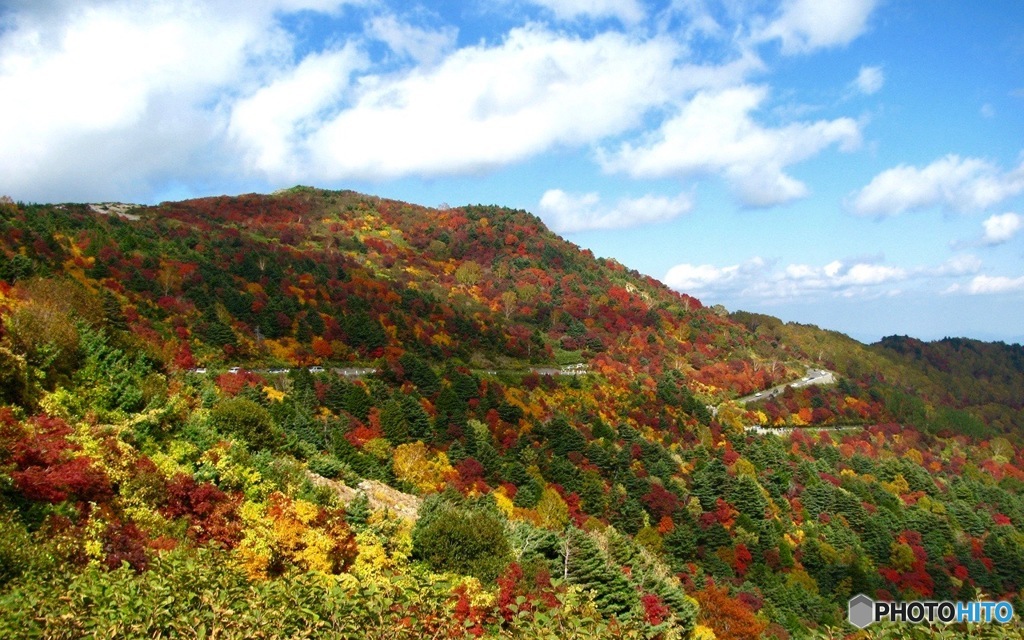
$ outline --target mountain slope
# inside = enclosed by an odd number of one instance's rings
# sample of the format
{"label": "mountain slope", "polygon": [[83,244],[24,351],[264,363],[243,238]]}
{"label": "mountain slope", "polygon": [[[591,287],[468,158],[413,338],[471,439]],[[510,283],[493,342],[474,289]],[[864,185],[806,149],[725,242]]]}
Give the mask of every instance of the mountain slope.
{"label": "mountain slope", "polygon": [[[803,637],[842,623],[846,599],[859,592],[881,597],[969,598],[980,592],[1018,599],[1024,567],[1024,450],[1014,437],[990,437],[989,430],[1017,423],[972,423],[974,404],[944,406],[964,371],[950,365],[951,378],[937,377],[944,346],[920,346],[920,359],[894,341],[866,347],[841,335],[748,314],[726,315],[559,239],[528,213],[482,206],[435,210],[356,194],[298,187],[279,194],[213,198],[148,207],[6,204],[0,216],[0,603],[0,629],[32,628],[37,635],[85,634],[87,625],[179,624],[183,609],[143,595],[152,584],[200,585],[194,613],[225,634],[244,636],[261,616],[280,616],[290,635],[371,628],[384,637],[536,636],[544,628],[603,637]],[[345,488],[379,481],[423,499],[415,525]],[[796,386],[744,405],[731,400],[800,377],[813,364],[842,374],[835,385]],[[973,346],[1005,367],[991,374],[1014,389],[1014,350]],[[107,598],[131,598],[146,619],[103,619]],[[1016,396],[993,394],[985,401],[1012,418]],[[761,436],[743,428],[753,425],[796,427],[784,436]],[[70,618],[55,594],[67,592],[82,612]],[[328,584],[330,595],[311,604],[315,584]],[[217,618],[225,607],[237,611],[244,623]],[[210,574],[211,557],[229,569]],[[843,431],[799,429],[835,425]]]}

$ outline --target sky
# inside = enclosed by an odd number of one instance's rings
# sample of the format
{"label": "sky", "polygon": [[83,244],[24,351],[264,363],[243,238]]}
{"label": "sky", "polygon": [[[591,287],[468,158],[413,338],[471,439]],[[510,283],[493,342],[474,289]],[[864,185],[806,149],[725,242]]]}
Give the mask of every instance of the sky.
{"label": "sky", "polygon": [[5,0],[0,3],[0,193],[27,202],[132,202],[146,204],[210,195],[267,192],[299,184],[357,191],[427,205],[498,204],[531,211],[568,240],[713,304],[836,329],[867,343],[898,333],[933,340],[952,335],[1024,343],[1024,4],[1018,0],[781,0],[486,0],[402,2],[383,0]]}

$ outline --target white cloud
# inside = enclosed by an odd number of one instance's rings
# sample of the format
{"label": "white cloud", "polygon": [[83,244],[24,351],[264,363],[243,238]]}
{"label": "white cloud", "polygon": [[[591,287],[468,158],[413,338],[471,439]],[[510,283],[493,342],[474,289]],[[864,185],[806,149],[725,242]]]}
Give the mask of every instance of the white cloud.
{"label": "white cloud", "polygon": [[663,15],[660,19],[665,20],[677,14],[685,25],[684,32],[687,39],[695,37],[716,38],[714,39],[729,37],[729,31],[714,14],[714,10],[719,8],[718,6],[712,7],[709,0],[672,0],[669,13]]}
{"label": "white cloud", "polygon": [[981,260],[975,256],[970,254],[961,254],[948,260],[937,268],[931,271],[929,275],[940,276],[959,276],[978,272],[982,266]]}
{"label": "white cloud", "polygon": [[635,177],[686,176],[704,174],[722,175],[738,193],[742,201],[749,206],[771,206],[807,196],[807,186],[784,172],[785,168],[815,155],[830,145],[837,144],[844,150],[852,149],[861,143],[858,124],[849,118],[794,123],[776,128],[768,128],[757,123],[750,115],[767,99],[767,88],[744,85],[717,91],[700,91],[676,116],[665,121],[655,137],[639,148],[625,142],[615,153],[601,152],[600,160],[606,170],[626,173]]}
{"label": "white cloud", "polygon": [[604,33],[587,40],[553,33],[537,26],[513,30],[499,46],[480,45],[457,50],[433,69],[416,69],[400,75],[362,77],[353,105],[324,120],[302,140],[301,151],[309,154],[310,166],[299,166],[304,175],[320,179],[358,178],[380,179],[413,174],[425,176],[475,172],[518,161],[560,145],[579,145],[638,126],[645,112],[666,102],[675,92],[673,65],[679,46],[668,39],[637,41],[616,33]]}
{"label": "white cloud", "polygon": [[548,9],[558,18],[564,20],[571,20],[582,16],[592,18],[616,18],[627,24],[631,24],[644,20],[645,12],[641,3],[636,0],[527,0],[531,3]]}
{"label": "white cloud", "polygon": [[431,65],[441,60],[454,46],[459,31],[453,27],[448,27],[438,30],[427,30],[400,21],[393,15],[377,16],[369,22],[368,28],[369,34],[387,44],[390,49],[401,56],[405,56],[421,64]]}
{"label": "white cloud", "polygon": [[767,264],[765,260],[759,257],[755,257],[748,261],[741,264],[719,267],[708,264],[697,265],[681,264],[671,267],[662,280],[670,287],[683,292],[696,293],[711,291],[728,291],[741,287],[755,277]]}
{"label": "white cloud", "polygon": [[558,189],[552,189],[543,194],[538,207],[538,215],[557,232],[565,233],[593,229],[610,229],[631,227],[643,224],[666,221],[688,213],[694,207],[691,198],[686,194],[671,198],[648,195],[636,199],[623,198],[610,207],[601,203],[600,196],[596,193],[573,195]]}
{"label": "white cloud", "polygon": [[1007,242],[1013,238],[1024,226],[1024,216],[1011,212],[991,216],[983,222],[984,232],[983,243],[990,245],[995,245]]}
{"label": "white cloud", "polygon": [[955,285],[946,292],[951,293],[961,291],[965,291],[970,294],[975,295],[997,294],[1018,291],[1024,291],[1024,276],[1013,278],[1002,276],[997,276],[977,275],[964,288],[959,285]]}
{"label": "white cloud", "polygon": [[862,215],[895,215],[911,210],[939,206],[958,211],[986,210],[1004,200],[1024,192],[1024,164],[1009,172],[1003,172],[991,162],[976,158],[963,158],[951,154],[937,160],[923,168],[903,165],[882,172],[860,191],[852,195],[849,205],[853,212]]}
{"label": "white cloud", "polygon": [[[236,7],[233,3],[169,0],[142,5],[114,0],[107,2],[45,2],[24,5],[22,12],[4,15],[6,29],[0,32],[0,95],[19,97],[0,101],[0,173],[10,194],[31,199],[135,197],[153,193],[152,182],[214,180],[217,174],[282,182],[471,173],[519,161],[560,145],[585,145],[640,125],[645,114],[675,99],[691,85],[678,76],[682,45],[665,36],[637,39],[618,33],[602,33],[586,39],[532,25],[511,31],[497,44],[485,42],[453,51],[455,29],[427,31],[385,15],[370,19],[365,36],[385,42],[404,63],[372,66],[363,34],[332,42],[325,50],[297,56],[298,44],[278,21],[281,13],[301,9],[338,11],[340,0],[262,0]],[[744,72],[734,65],[723,68],[725,77]],[[703,68],[690,68],[701,83]]]}
{"label": "white cloud", "polygon": [[[618,147],[598,154],[604,167],[635,177],[721,175],[749,206],[771,206],[806,196],[810,188],[786,171],[834,144],[849,150],[860,142],[860,128],[851,118],[766,125],[755,112],[765,104],[768,88],[745,85],[751,75],[768,70],[746,38],[757,18],[749,8],[732,6],[713,14],[692,2],[691,12],[705,16],[693,29],[717,38],[713,55],[686,48],[687,36],[672,28],[596,31],[589,25],[577,36],[565,23],[554,29],[532,23],[457,49],[455,26],[429,29],[404,22],[381,3],[364,0],[156,0],[141,4],[127,0],[11,0],[0,20],[0,95],[18,97],[0,101],[0,170],[7,192],[30,200],[146,198],[179,184],[184,192],[197,185],[232,183],[328,182],[472,174],[519,162],[556,148]],[[670,9],[650,17],[639,0],[534,0],[560,18],[616,19],[630,26],[648,20],[669,20]],[[800,2],[792,2],[776,17],[773,38],[819,46],[842,41],[848,30],[834,25],[806,26]],[[620,201],[589,212],[589,217],[663,215],[684,209],[680,198],[642,203],[642,212]],[[300,10],[346,16],[345,23],[363,25],[325,36],[323,44],[310,37],[306,18],[286,20]]]}
{"label": "white cloud", "polygon": [[216,142],[225,122],[218,107],[227,92],[234,91],[257,79],[265,65],[275,66],[291,50],[274,19],[274,12],[283,7],[336,8],[340,3],[320,0],[254,3],[233,8],[187,0],[170,0],[163,2],[62,2],[26,3],[4,16],[6,29],[0,31],[0,96],[0,136],[5,150],[0,156],[0,175],[5,176],[5,189],[35,198],[100,197],[118,193],[147,193],[147,182],[169,174],[177,179],[208,173],[224,157]]}
{"label": "white cloud", "polygon": [[990,103],[986,103],[982,105],[979,111],[982,116],[986,118],[993,118],[996,114],[996,110]]}
{"label": "white cloud", "polygon": [[835,280],[838,285],[875,285],[906,278],[906,271],[902,268],[883,265],[867,264],[857,264],[851,266],[844,276]]}
{"label": "white cloud", "polygon": [[876,0],[787,0],[776,19],[754,33],[754,42],[764,42],[777,39],[781,41],[783,54],[805,53],[818,49],[847,45],[866,30],[868,19],[876,4]]}
{"label": "white cloud", "polygon": [[295,134],[303,130],[305,121],[314,120],[322,109],[334,103],[348,89],[350,74],[367,64],[364,58],[352,45],[338,51],[310,55],[299,64],[246,98],[239,100],[233,107],[230,119],[229,132],[236,142],[247,151],[247,164],[253,169],[272,174],[285,173],[291,170],[292,148],[296,141]]}
{"label": "white cloud", "polygon": [[882,295],[898,295],[906,285],[924,286],[930,283],[977,272],[981,266],[979,260],[973,255],[956,256],[938,267],[900,267],[862,259],[849,261],[835,260],[821,267],[796,263],[783,266],[761,257],[755,257],[742,263],[727,266],[680,264],[671,268],[662,280],[669,286],[681,291],[697,295],[712,295],[720,297],[751,298],[776,301],[819,297],[827,294],[836,297],[876,297]]}
{"label": "white cloud", "polygon": [[862,93],[866,95],[870,95],[877,92],[883,87],[885,80],[884,73],[880,67],[875,66],[873,67],[866,66],[861,68],[856,79],[854,81],[854,86]]}

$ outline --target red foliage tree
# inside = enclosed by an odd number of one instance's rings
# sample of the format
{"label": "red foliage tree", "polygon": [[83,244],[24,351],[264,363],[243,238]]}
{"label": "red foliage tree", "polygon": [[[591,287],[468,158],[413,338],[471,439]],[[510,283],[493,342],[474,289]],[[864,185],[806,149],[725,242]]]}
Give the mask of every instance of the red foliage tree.
{"label": "red foliage tree", "polygon": [[734,559],[734,569],[739,576],[741,577],[745,575],[753,559],[752,555],[744,543],[738,543],[735,548]]}
{"label": "red foliage tree", "polygon": [[641,596],[641,603],[643,607],[645,618],[648,624],[655,626],[662,624],[671,614],[671,610],[662,601],[660,597],[655,594],[648,593]]}
{"label": "red foliage tree", "polygon": [[218,387],[225,395],[233,397],[239,393],[247,386],[262,386],[266,384],[266,380],[262,376],[250,371],[242,370],[236,373],[227,372],[219,375],[216,382]]}
{"label": "red foliage tree", "polygon": [[643,496],[642,501],[651,511],[654,516],[659,520],[666,517],[670,518],[680,507],[680,502],[678,497],[674,494],[666,489],[660,484],[654,483],[648,493]]}
{"label": "red foliage tree", "polygon": [[17,488],[29,500],[57,503],[67,500],[102,503],[107,501],[114,493],[109,479],[102,470],[94,467],[91,458],[79,454],[80,447],[65,438],[72,430],[62,419],[42,416],[33,420],[34,429],[22,432],[22,438],[14,442],[11,448],[11,458],[15,468],[10,474]]}
{"label": "red foliage tree", "polygon": [[167,484],[167,503],[160,511],[168,518],[184,517],[189,521],[188,536],[201,544],[211,541],[215,541],[227,548],[233,548],[241,539],[241,524],[236,515],[236,509],[240,501],[240,496],[231,497],[210,483],[197,483],[191,476],[182,473],[171,479]]}
{"label": "red foliage tree", "polygon": [[148,566],[148,559],[146,551],[147,542],[145,534],[133,523],[122,524],[119,520],[109,523],[102,536],[102,547],[105,554],[104,565],[110,569],[119,568],[124,562],[137,571],[144,571]]}

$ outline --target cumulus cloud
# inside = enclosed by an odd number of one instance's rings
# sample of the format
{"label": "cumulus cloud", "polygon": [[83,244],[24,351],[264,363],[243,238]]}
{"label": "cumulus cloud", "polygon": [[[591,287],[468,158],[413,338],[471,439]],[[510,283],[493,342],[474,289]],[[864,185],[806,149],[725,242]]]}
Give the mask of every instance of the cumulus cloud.
{"label": "cumulus cloud", "polygon": [[866,95],[870,95],[879,91],[884,84],[885,80],[884,73],[880,67],[875,66],[873,67],[866,66],[861,68],[856,79],[854,81],[854,85],[858,91]]}
{"label": "cumulus cloud", "polygon": [[907,211],[939,206],[961,212],[985,210],[1009,198],[1024,192],[1024,164],[1005,173],[990,161],[976,158],[964,158],[950,154],[922,168],[904,165],[887,170],[874,177],[870,183],[852,196],[849,202],[850,209],[856,214],[881,216],[896,215]]}
{"label": "cumulus cloud", "polygon": [[349,88],[351,75],[366,65],[367,61],[357,49],[350,45],[340,50],[308,56],[297,66],[282,73],[252,94],[235,103],[230,117],[229,132],[236,143],[245,150],[246,161],[250,168],[270,174],[282,174],[291,171],[295,162],[293,149],[297,142],[296,137],[311,120],[315,125],[318,114],[341,97]]}
{"label": "cumulus cloud", "polygon": [[587,40],[534,27],[514,29],[500,45],[466,47],[453,53],[434,69],[417,69],[399,76],[362,77],[358,95],[351,106],[324,120],[302,143],[311,161],[305,172],[326,180],[347,177],[378,179],[412,174],[425,176],[475,172],[522,160],[558,145],[577,145],[634,128],[649,109],[663,104],[672,94],[673,61],[679,46],[667,39],[636,41],[618,33],[604,33]]}
{"label": "cumulus cloud", "polygon": [[783,5],[777,17],[754,34],[754,40],[759,43],[779,39],[784,54],[800,54],[823,48],[829,48],[848,44],[866,30],[869,17],[876,4],[876,0],[788,0]]}
{"label": "cumulus cloud", "polygon": [[1024,276],[1014,278],[1003,276],[976,275],[968,284],[954,284],[944,292],[948,294],[964,292],[973,295],[990,295],[1024,291]]}
{"label": "cumulus cloud", "polygon": [[976,273],[981,269],[982,265],[981,261],[978,257],[971,254],[964,254],[952,257],[937,268],[931,271],[929,275],[940,276],[959,276]]}
{"label": "cumulus cloud", "polygon": [[690,293],[734,291],[748,286],[767,265],[767,261],[760,257],[755,257],[743,263],[720,267],[709,264],[696,265],[685,263],[673,266],[662,279],[665,284],[677,290]]}
{"label": "cumulus cloud", "polygon": [[877,261],[855,260],[835,260],[821,266],[797,263],[781,266],[776,262],[758,256],[738,264],[724,266],[683,264],[672,267],[662,280],[670,287],[691,294],[727,297],[743,297],[770,300],[796,299],[826,295],[837,297],[871,297],[897,294],[902,286],[913,284],[919,285],[953,277],[976,273],[981,265],[976,256],[956,256],[938,267],[905,267],[883,264]]}
{"label": "cumulus cloud", "polygon": [[639,22],[646,16],[642,4],[636,0],[528,0],[533,4],[549,9],[558,18],[564,20],[571,20],[579,17],[600,18],[616,18],[627,24]]}
{"label": "cumulus cloud", "polygon": [[626,198],[621,199],[611,206],[603,204],[598,193],[572,195],[558,189],[552,189],[543,194],[538,207],[538,215],[557,232],[573,232],[594,229],[608,229],[623,228],[670,220],[687,213],[694,207],[691,199],[686,193],[672,198],[649,195],[634,199]]}
{"label": "cumulus cloud", "polygon": [[181,180],[193,171],[199,176],[211,170],[224,152],[214,144],[224,125],[218,107],[226,91],[258,79],[264,65],[274,66],[291,52],[286,37],[277,27],[273,13],[283,7],[336,8],[341,2],[267,0],[230,11],[214,3],[171,0],[158,3],[96,2],[59,2],[29,3],[4,16],[8,27],[0,32],[0,94],[9,97],[0,103],[0,135],[6,152],[0,156],[0,175],[5,175],[5,188],[37,198],[69,196],[86,197],[142,191],[147,181],[170,174]]}
{"label": "cumulus cloud", "polygon": [[[715,52],[704,56],[686,45],[689,35],[673,28],[633,29],[650,18],[640,0],[533,0],[557,19],[619,20],[627,29],[560,26],[530,23],[459,48],[455,26],[424,27],[394,13],[385,3],[362,0],[256,0],[241,4],[220,0],[157,0],[141,4],[123,0],[12,0],[0,17],[0,95],[17,97],[0,101],[0,173],[10,194],[30,200],[148,198],[172,185],[219,184],[226,180],[249,183],[328,182],[474,174],[513,164],[553,150],[608,148],[597,153],[603,168],[637,177],[714,175],[724,178],[748,206],[771,206],[806,196],[810,189],[786,170],[835,144],[845,150],[860,143],[860,127],[849,118],[767,125],[759,115],[769,89],[747,85],[752,74],[768,70],[746,36],[755,31],[793,51],[841,44],[863,29],[872,2],[847,2],[820,24],[812,2],[792,1],[770,20],[760,20],[749,7],[725,7],[722,26],[693,2],[693,11],[706,17],[692,28],[716,37]],[[644,212],[620,202],[588,211],[589,220],[665,215],[685,208],[683,197],[643,202]],[[311,36],[294,16],[301,11],[344,16],[345,27],[333,34]]]}
{"label": "cumulus cloud", "polygon": [[991,216],[983,222],[984,231],[983,242],[988,245],[996,245],[1005,243],[1012,239],[1024,226],[1024,216],[1011,212]]}
{"label": "cumulus cloud", "polygon": [[808,195],[808,187],[785,172],[784,168],[804,160],[835,144],[846,151],[861,144],[859,125],[850,118],[793,123],[775,128],[765,127],[755,121],[751,115],[766,99],[768,91],[765,87],[744,85],[717,91],[701,91],[675,116],[665,121],[655,136],[645,144],[636,147],[627,141],[615,152],[602,152],[599,158],[606,171],[623,172],[635,177],[687,176],[705,174],[722,175],[747,206],[764,207],[785,203]]}
{"label": "cumulus cloud", "polygon": [[[389,15],[370,18],[365,32],[297,57],[297,42],[278,22],[279,12],[303,9],[333,11],[345,3],[334,0],[263,0],[229,12],[222,4],[169,0],[140,8],[119,2],[40,5],[9,20],[14,26],[0,33],[0,94],[19,98],[0,102],[0,136],[6,148],[0,163],[6,190],[36,199],[109,197],[111,191],[145,193],[148,181],[235,172],[279,182],[290,180],[382,179],[410,175],[431,176],[479,171],[521,160],[559,145],[583,145],[637,126],[650,108],[662,106],[683,85],[674,81],[682,45],[662,36],[639,40],[614,32],[583,38],[534,26],[512,30],[499,44],[483,43],[453,51],[454,29],[431,31],[408,25]],[[371,65],[364,38],[379,39],[409,63],[399,67]]]}

